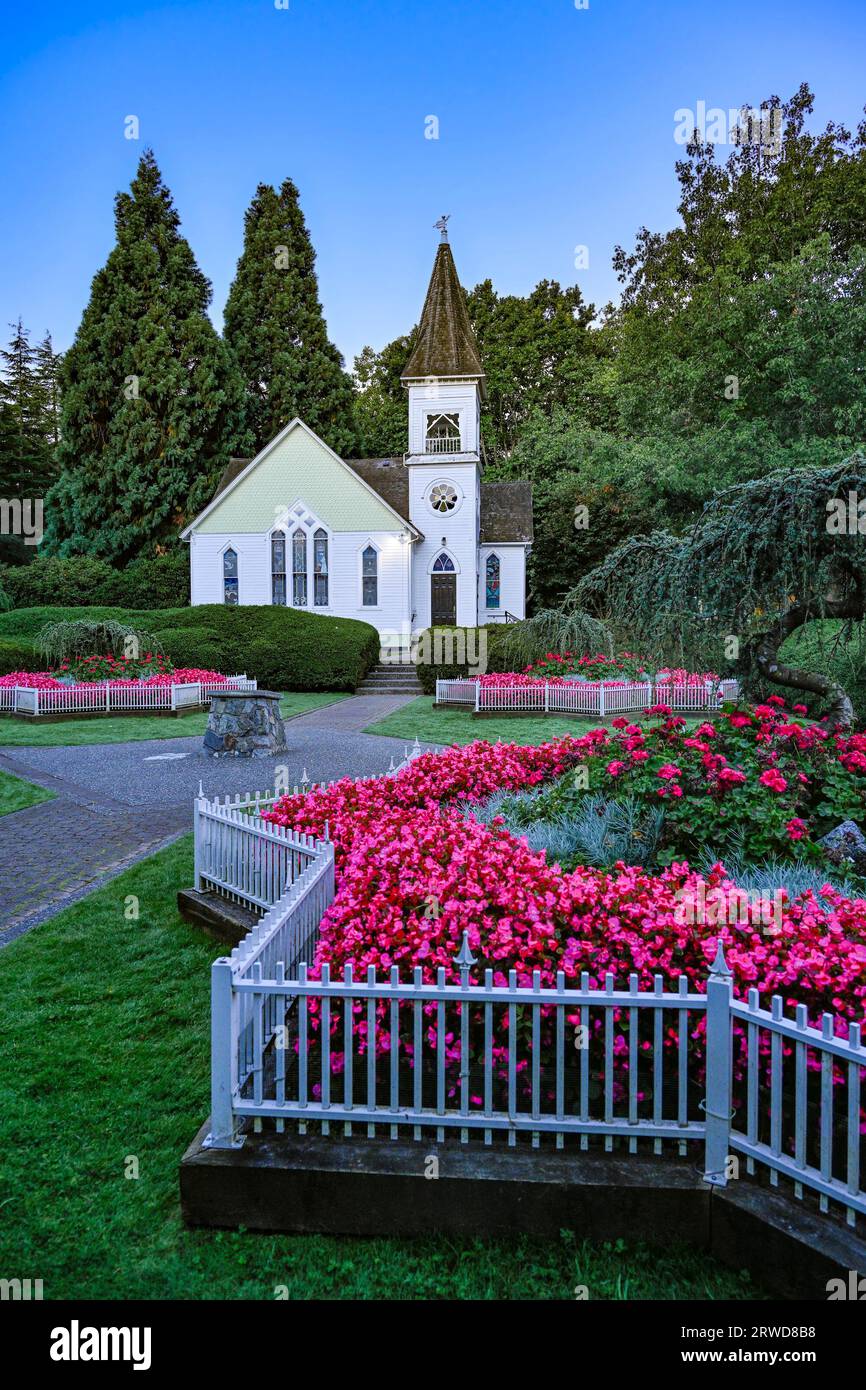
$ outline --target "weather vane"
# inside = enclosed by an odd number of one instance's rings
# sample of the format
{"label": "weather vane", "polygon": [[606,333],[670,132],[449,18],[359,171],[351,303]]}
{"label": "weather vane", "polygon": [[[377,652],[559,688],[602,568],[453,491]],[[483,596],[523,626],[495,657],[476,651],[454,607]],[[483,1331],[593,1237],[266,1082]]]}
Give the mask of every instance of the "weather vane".
{"label": "weather vane", "polygon": [[447,224],[450,218],[450,214],[443,214],[440,218],[434,225],[435,229],[441,230],[441,240],[447,242],[448,238],[448,233]]}

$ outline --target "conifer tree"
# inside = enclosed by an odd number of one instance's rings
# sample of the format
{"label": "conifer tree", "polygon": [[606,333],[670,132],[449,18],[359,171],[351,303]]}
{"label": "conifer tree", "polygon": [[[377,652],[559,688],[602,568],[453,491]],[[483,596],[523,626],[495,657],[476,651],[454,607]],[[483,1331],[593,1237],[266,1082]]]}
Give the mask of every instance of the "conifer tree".
{"label": "conifer tree", "polygon": [[29,332],[20,318],[11,326],[12,336],[7,346],[0,348],[0,401],[3,407],[2,445],[0,449],[0,495],[8,497],[41,497],[51,480],[51,448],[46,435],[45,394],[40,376],[38,350],[31,345]]}
{"label": "conifer tree", "polygon": [[118,193],[115,205],[116,242],[104,267],[97,272],[76,338],[64,359],[61,376],[61,437],[57,453],[61,474],[49,496],[45,548],[59,554],[88,553],[123,564],[141,553],[151,554],[174,541],[180,528],[207,502],[229,457],[248,452],[252,442],[244,423],[243,389],[229,354],[206,314],[212,291],[179,227],[179,218],[151,151],[144,153],[129,192]]}
{"label": "conifer tree", "polygon": [[337,348],[330,342],[319,298],[314,253],[294,184],[287,178],[279,190],[261,183],[245,216],[244,246],[225,309],[224,332],[244,380],[250,420],[260,449],[297,415],[340,454],[350,453],[354,442],[352,385]]}

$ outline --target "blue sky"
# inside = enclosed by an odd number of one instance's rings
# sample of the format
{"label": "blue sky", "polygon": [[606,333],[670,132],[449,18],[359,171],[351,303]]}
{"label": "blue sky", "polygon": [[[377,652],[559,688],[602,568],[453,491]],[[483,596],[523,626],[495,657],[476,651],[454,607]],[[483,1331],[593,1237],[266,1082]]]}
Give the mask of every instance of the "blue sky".
{"label": "blue sky", "polygon": [[[855,127],[866,101],[866,7],[861,0],[768,0],[741,6],[645,0],[591,0],[584,11],[571,0],[289,0],[285,10],[270,0],[177,0],[171,4],[49,0],[14,6],[6,0],[0,72],[0,144],[4,213],[0,235],[0,314],[4,323],[21,315],[37,337],[50,327],[58,347],[69,346],[88,296],[89,284],[113,243],[113,195],[128,183],[142,148],[152,145],[199,263],[214,285],[212,313],[217,326],[241,247],[243,214],[258,182],[294,178],[317,251],[321,292],[331,336],[349,361],[366,342],[379,347],[416,322],[433,258],[438,214],[451,212],[451,241],[466,287],[489,275],[500,292],[526,293],[541,277],[580,284],[586,298],[601,305],[619,292],[610,261],[616,242],[630,246],[641,223],[662,231],[676,220],[674,112],[703,102],[725,108],[790,94],[806,79],[816,93],[815,126],[834,119]],[[124,139],[124,117],[139,116],[140,141]],[[575,270],[575,246],[589,247],[589,268]],[[425,117],[439,118],[439,140],[425,139]]]}

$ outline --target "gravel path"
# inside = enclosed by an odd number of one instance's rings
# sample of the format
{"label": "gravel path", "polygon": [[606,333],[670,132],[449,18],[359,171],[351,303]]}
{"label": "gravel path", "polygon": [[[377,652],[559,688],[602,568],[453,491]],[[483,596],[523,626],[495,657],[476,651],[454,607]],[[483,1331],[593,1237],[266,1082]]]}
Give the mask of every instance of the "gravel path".
{"label": "gravel path", "polygon": [[301,782],[304,772],[311,781],[382,774],[403,757],[403,741],[363,734],[360,730],[408,702],[405,696],[358,696],[285,721],[289,752],[277,758],[214,758],[203,752],[201,736],[128,743],[59,747],[15,747],[0,750],[0,768],[55,791],[55,799],[0,818],[0,946],[123,869],[192,827],[192,802],[201,782],[208,796],[263,791],[273,787],[278,766],[290,786]]}

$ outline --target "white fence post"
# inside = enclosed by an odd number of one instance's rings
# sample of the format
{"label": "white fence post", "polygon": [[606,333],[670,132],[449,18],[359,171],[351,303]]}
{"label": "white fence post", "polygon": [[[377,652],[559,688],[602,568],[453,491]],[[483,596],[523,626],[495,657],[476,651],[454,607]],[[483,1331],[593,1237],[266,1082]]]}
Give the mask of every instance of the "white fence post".
{"label": "white fence post", "polygon": [[549,714],[549,693],[550,689],[549,682],[545,680],[544,695],[544,713]]}
{"label": "white fence post", "polygon": [[202,805],[203,799],[201,781],[198,795],[194,800],[194,885],[196,891],[203,891],[202,870],[202,834],[203,826]]}
{"label": "white fence post", "polygon": [[170,707],[172,711],[176,711],[176,694],[177,686],[172,681],[171,688],[171,702]]}
{"label": "white fence post", "polygon": [[477,681],[475,687],[475,712],[478,713],[480,709],[480,696],[481,688],[480,681]]}
{"label": "white fence post", "polygon": [[603,717],[605,714],[605,692],[603,680],[599,686],[599,715]]}
{"label": "white fence post", "polygon": [[706,1071],[704,1111],[706,1124],[704,1181],[715,1186],[726,1187],[731,1114],[731,973],[726,962],[723,946],[720,939],[707,984],[706,1033]]}
{"label": "white fence post", "polygon": [[221,1148],[238,1148],[244,1141],[236,1139],[232,1103],[237,1084],[238,1067],[237,1052],[237,1010],[238,998],[233,989],[232,967],[229,958],[220,958],[212,964],[211,1024],[211,1129],[206,1142],[208,1147]]}

